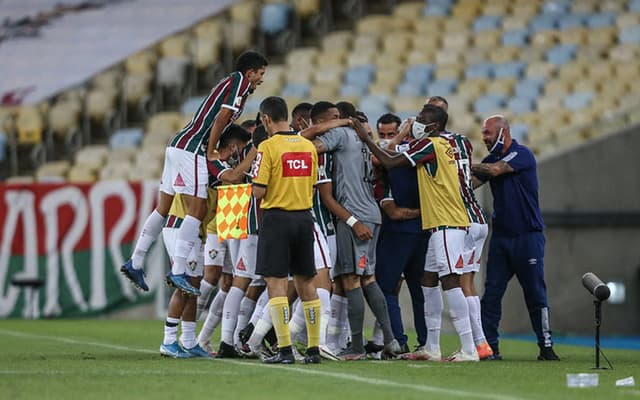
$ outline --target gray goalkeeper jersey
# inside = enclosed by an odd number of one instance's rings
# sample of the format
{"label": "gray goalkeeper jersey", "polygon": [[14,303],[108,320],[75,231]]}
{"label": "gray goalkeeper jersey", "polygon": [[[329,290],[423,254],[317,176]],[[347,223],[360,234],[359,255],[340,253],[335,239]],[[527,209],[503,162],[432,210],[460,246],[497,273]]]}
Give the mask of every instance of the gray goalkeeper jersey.
{"label": "gray goalkeeper jersey", "polygon": [[349,127],[338,127],[317,138],[327,147],[327,151],[333,153],[333,183],[336,200],[359,220],[377,224],[381,224],[381,214],[373,193],[373,171],[370,152],[366,145],[358,137],[354,130]]}

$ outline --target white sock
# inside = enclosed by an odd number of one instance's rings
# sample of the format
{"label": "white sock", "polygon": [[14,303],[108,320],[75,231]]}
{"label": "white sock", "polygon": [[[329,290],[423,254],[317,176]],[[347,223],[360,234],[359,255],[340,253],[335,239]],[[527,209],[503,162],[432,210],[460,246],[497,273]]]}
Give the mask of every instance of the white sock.
{"label": "white sock", "polygon": [[236,326],[233,337],[235,345],[240,346],[239,332],[246,327],[253,313],[253,311],[256,305],[256,301],[250,299],[246,297],[244,297],[241,302]]}
{"label": "white sock", "polygon": [[375,344],[380,345],[384,345],[384,337],[383,333],[382,328],[378,321],[376,319],[374,326],[372,340]]}
{"label": "white sock", "polygon": [[268,292],[266,288],[258,299],[250,320],[249,323],[255,327],[257,322],[262,316],[263,312],[269,301]]}
{"label": "white sock", "polygon": [[167,317],[165,323],[164,330],[163,345],[169,345],[175,342],[177,337],[178,325],[180,323],[180,319],[176,318]]}
{"label": "white sock", "polygon": [[259,347],[263,340],[265,336],[273,326],[271,318],[270,312],[264,312],[262,317],[256,322],[254,330],[248,342],[249,347],[253,350]]}
{"label": "white sock", "polygon": [[136,243],[132,256],[132,261],[134,269],[141,269],[144,265],[144,259],[150,247],[157,238],[161,231],[165,221],[165,217],[161,215],[156,209],[147,217]]}
{"label": "white sock", "polygon": [[187,260],[198,238],[199,230],[201,223],[201,221],[191,215],[187,215],[184,219],[178,231],[174,252],[174,263],[172,267],[172,273],[178,275],[186,273],[187,267]]}
{"label": "white sock", "polygon": [[225,300],[223,310],[221,328],[221,340],[227,344],[232,345],[234,344],[233,337],[237,321],[240,304],[244,296],[244,292],[240,289],[236,287],[231,287]]}
{"label": "white sock", "polygon": [[339,344],[339,339],[342,332],[342,326],[339,318],[342,312],[343,303],[342,299],[344,298],[335,294],[331,296],[330,303],[331,314],[330,314],[328,322],[326,344],[332,349],[340,349]]}
{"label": "white sock", "polygon": [[202,279],[200,283],[200,287],[199,288],[201,293],[197,300],[197,315],[196,313],[197,319],[200,315],[200,314],[205,307],[211,293],[214,288],[210,283],[203,279]]}
{"label": "white sock", "polygon": [[329,322],[331,315],[331,307],[330,292],[323,288],[317,288],[316,291],[318,295],[321,305],[320,335],[319,344],[323,346],[327,344],[327,330]]}
{"label": "white sock", "polygon": [[220,322],[222,315],[224,303],[227,296],[227,292],[220,290],[213,299],[208,312],[207,317],[205,321],[198,337],[198,343],[204,343],[210,341],[213,332]]}
{"label": "white sock", "polygon": [[425,301],[425,322],[428,330],[426,347],[427,346],[427,351],[440,353],[440,338],[441,322],[443,307],[443,301],[439,286],[433,287],[427,287],[423,286],[422,288]]}
{"label": "white sock", "polygon": [[346,348],[352,336],[350,326],[348,315],[348,299],[345,297],[342,298],[343,304],[340,316],[341,334],[339,338],[339,344],[340,348]]}
{"label": "white sock", "polygon": [[476,352],[475,346],[473,340],[472,330],[469,318],[469,312],[468,305],[461,288],[457,287],[444,292],[447,297],[449,308],[450,316],[455,329],[459,336],[461,341],[461,347],[462,351],[468,354],[472,354]]}
{"label": "white sock", "polygon": [[182,321],[181,341],[184,347],[188,349],[192,348],[197,344],[195,332],[196,330],[196,321]]}
{"label": "white sock", "polygon": [[477,345],[482,343],[486,341],[482,327],[481,318],[480,300],[478,296],[470,296],[466,298],[469,310],[469,318],[471,326],[474,342]]}
{"label": "white sock", "polygon": [[294,305],[292,316],[289,322],[289,328],[292,340],[295,340],[296,336],[302,332],[306,326],[304,312],[304,308],[300,302],[296,301]]}

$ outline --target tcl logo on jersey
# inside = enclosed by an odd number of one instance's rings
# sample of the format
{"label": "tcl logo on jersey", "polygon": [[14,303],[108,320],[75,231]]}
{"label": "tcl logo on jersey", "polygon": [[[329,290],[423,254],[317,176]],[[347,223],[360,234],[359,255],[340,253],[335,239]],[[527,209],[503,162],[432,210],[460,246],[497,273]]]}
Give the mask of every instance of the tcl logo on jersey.
{"label": "tcl logo on jersey", "polygon": [[312,164],[312,155],[308,152],[288,152],[281,155],[283,170],[282,177],[311,176]]}

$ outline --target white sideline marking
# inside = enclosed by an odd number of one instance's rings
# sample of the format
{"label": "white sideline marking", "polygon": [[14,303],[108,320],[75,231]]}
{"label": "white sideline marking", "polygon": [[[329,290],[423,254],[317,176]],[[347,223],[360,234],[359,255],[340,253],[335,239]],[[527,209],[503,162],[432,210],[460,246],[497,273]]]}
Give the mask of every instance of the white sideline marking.
{"label": "white sideline marking", "polygon": [[[414,391],[421,392],[442,394],[467,398],[474,398],[508,400],[518,400],[522,398],[507,395],[493,394],[486,394],[456,389],[451,389],[433,386],[398,382],[383,379],[364,377],[346,373],[341,371],[337,372],[310,369],[304,367],[269,365],[244,361],[225,359],[215,360],[243,366],[272,369],[278,369],[295,372],[303,374],[329,377],[344,380],[372,385],[414,390]],[[81,345],[86,345],[116,350],[131,351],[141,353],[158,355],[158,351],[130,347],[117,345],[101,342],[78,340],[54,336],[33,334],[10,330],[0,329],[0,334],[25,338],[53,340],[58,342]]]}
{"label": "white sideline marking", "polygon": [[[211,371],[171,369],[172,370],[132,370],[86,371],[82,373],[85,374],[103,376],[120,376],[143,375],[174,376],[172,375],[204,375],[211,376]],[[6,370],[0,370],[0,376],[18,376],[22,375],[35,376],[39,375],[43,376],[50,375],[78,375],[78,371],[50,371]],[[233,373],[226,371],[216,371],[216,375],[230,375]]]}

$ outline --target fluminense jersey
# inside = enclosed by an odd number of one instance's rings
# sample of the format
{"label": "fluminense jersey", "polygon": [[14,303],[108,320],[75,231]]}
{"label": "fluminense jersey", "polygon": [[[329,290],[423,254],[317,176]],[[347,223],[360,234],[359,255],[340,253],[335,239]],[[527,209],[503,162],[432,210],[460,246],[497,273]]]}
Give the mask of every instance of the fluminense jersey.
{"label": "fluminense jersey", "polygon": [[210,131],[215,120],[222,108],[226,108],[230,109],[234,112],[227,126],[231,124],[240,117],[245,103],[250,91],[250,84],[249,80],[245,78],[241,72],[235,71],[220,81],[203,101],[195,113],[191,121],[179,132],[170,141],[169,146],[178,148],[200,155],[205,155]]}
{"label": "fluminense jersey", "polygon": [[460,183],[453,149],[447,140],[441,137],[429,137],[411,142],[408,150],[403,153],[417,170],[422,226],[426,230],[454,227],[468,227],[470,223],[460,193]]}
{"label": "fluminense jersey", "polygon": [[[332,214],[322,202],[318,188],[314,189],[312,212],[314,219],[320,227],[325,237],[335,235],[335,228]],[[332,182],[332,157],[331,153],[325,153],[321,154],[318,154],[318,178],[317,185],[324,183]]]}
{"label": "fluminense jersey", "polygon": [[463,202],[471,223],[487,224],[487,220],[486,215],[475,196],[471,179],[471,169],[473,148],[471,143],[466,136],[456,133],[446,131],[441,136],[448,140],[454,151],[457,166],[461,192]]}

